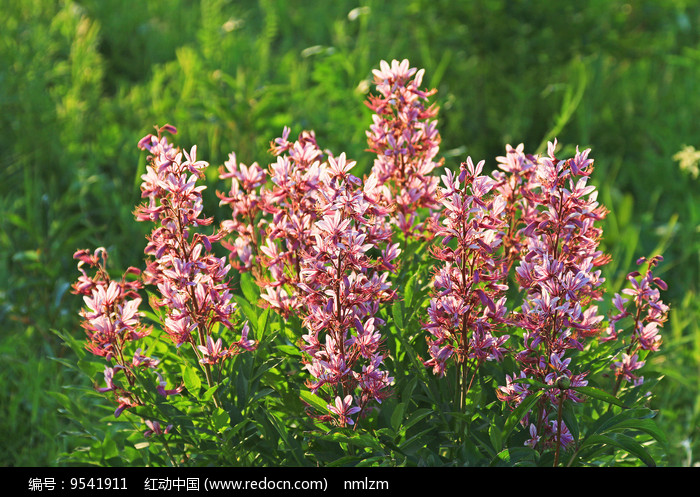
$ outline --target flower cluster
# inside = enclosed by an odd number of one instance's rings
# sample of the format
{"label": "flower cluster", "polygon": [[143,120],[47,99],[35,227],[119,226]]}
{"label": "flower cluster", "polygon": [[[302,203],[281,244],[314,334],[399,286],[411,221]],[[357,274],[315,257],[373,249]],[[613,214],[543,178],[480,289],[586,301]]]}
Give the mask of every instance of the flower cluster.
{"label": "flower cluster", "polygon": [[[81,275],[73,286],[74,292],[83,296],[86,307],[81,313],[88,338],[87,348],[94,354],[105,358],[110,363],[104,370],[105,387],[96,387],[102,393],[113,392],[118,404],[114,416],[119,416],[126,409],[145,403],[138,391],[135,373],[136,368],[156,369],[161,361],[142,354],[143,347],[127,350],[127,344],[144,338],[152,333],[152,327],[144,325],[139,307],[142,301],[139,292],[145,284],[156,286],[160,297],[151,299],[153,308],[166,308],[162,324],[165,332],[178,347],[190,343],[211,385],[210,366],[240,352],[254,350],[256,342],[248,338],[248,323],[243,326],[241,338],[227,347],[223,347],[221,338],[213,339],[216,324],[232,329],[235,307],[226,279],[229,268],[223,259],[215,257],[211,252],[213,243],[221,239],[223,232],[216,232],[208,236],[193,230],[211,224],[211,219],[202,217],[202,186],[196,185],[208,163],[196,160],[196,147],[184,153],[169,144],[163,132],[176,133],[175,127],[167,125],[158,129],[157,136],[149,134],[139,142],[139,148],[151,152],[141,188],[142,195],[148,201],[137,207],[135,213],[137,220],[154,222],[156,226],[149,235],[145,252],[149,258],[145,272],[130,267],[119,282],[111,280],[106,270],[107,252],[103,247],[93,253],[88,250],[80,250],[75,253]],[[156,391],[164,397],[179,394],[184,386],[169,389],[161,371],[154,371],[156,378]],[[166,434],[172,429],[171,425],[162,430],[159,422],[148,420],[148,434]],[[95,275],[89,275],[84,266],[95,267]]]}
{"label": "flower cluster", "polygon": [[[667,290],[667,285],[663,280],[653,275],[653,268],[664,259],[660,256],[655,256],[648,260],[643,257],[637,260],[638,266],[647,262],[647,270],[643,275],[637,271],[633,271],[626,276],[630,286],[622,290],[622,294],[628,295],[630,299],[625,298],[616,293],[612,302],[618,313],[610,317],[607,334],[600,339],[604,341],[615,340],[623,340],[616,325],[623,319],[632,316],[634,321],[631,336],[628,343],[618,359],[612,364],[617,380],[615,391],[619,388],[622,381],[632,382],[635,386],[643,383],[644,378],[639,376],[635,372],[643,367],[645,362],[639,357],[659,350],[662,340],[660,329],[667,320],[669,308],[660,298],[660,290]],[[634,310],[630,311],[625,307],[632,299]]]}
{"label": "flower cluster", "polygon": [[[92,253],[87,249],[75,251],[74,258],[78,260],[78,268],[82,275],[73,286],[73,292],[83,296],[85,306],[80,313],[83,319],[82,325],[87,335],[86,348],[93,354],[104,358],[109,363],[105,367],[104,373],[105,387],[95,387],[101,393],[112,392],[117,404],[114,414],[118,418],[124,410],[144,403],[132,388],[135,383],[134,370],[138,368],[153,369],[158,366],[160,360],[142,355],[142,348],[133,349],[127,347],[130,343],[139,341],[151,333],[152,328],[141,323],[143,313],[138,310],[142,300],[137,292],[142,288],[141,280],[126,278],[140,275],[140,271],[132,267],[127,269],[120,282],[111,279],[106,269],[108,254],[101,246]],[[156,374],[163,385],[162,395],[166,396],[179,393],[179,389],[165,390],[162,375],[157,371]],[[95,275],[89,275],[84,266],[94,268]],[[120,381],[118,377],[123,377],[125,381]]]}
{"label": "flower cluster", "polygon": [[435,89],[429,91],[420,89],[425,70],[410,67],[409,60],[400,61],[394,60],[390,63],[381,61],[379,70],[373,70],[374,80],[379,96],[370,96],[366,104],[373,112],[373,123],[367,133],[369,150],[377,155],[372,171],[387,200],[396,205],[396,212],[392,220],[405,236],[421,236],[427,227],[418,215],[419,209],[433,209],[437,207],[436,194],[438,179],[431,172],[443,162],[435,160],[441,139],[437,127],[437,121],[431,119],[437,115],[438,109],[435,105],[425,107],[429,97],[436,93]]}
{"label": "flower cluster", "polygon": [[[308,384],[311,391],[318,394],[324,393],[330,397],[328,408],[340,425],[353,424],[351,414],[364,412],[372,399],[381,402],[392,379],[382,368],[384,358],[381,351],[383,339],[379,330],[383,322],[377,316],[380,304],[395,298],[387,277],[400,251],[397,244],[390,245],[391,231],[382,228],[388,211],[373,195],[373,182],[367,181],[363,189],[359,187],[359,179],[349,173],[355,162],[347,162],[342,154],[338,159],[329,158],[325,176],[326,187],[317,207],[322,217],[311,226],[310,234],[314,242],[303,253],[299,289],[305,305],[301,310],[308,333],[303,336],[302,350],[310,357],[305,367],[313,378]],[[367,253],[374,250],[381,254],[375,259]]]}
{"label": "flower cluster", "polygon": [[[282,136],[272,141],[270,151],[278,158],[264,171],[255,164],[249,167],[238,163],[233,153],[222,169],[220,178],[233,180],[229,195],[219,194],[222,205],[230,205],[233,219],[222,222],[222,226],[238,233],[236,241],[229,245],[231,257],[240,260],[239,267],[253,270],[261,291],[261,301],[287,319],[293,313],[302,317],[307,334],[303,335],[301,348],[310,358],[305,367],[314,378],[308,383],[313,394],[332,389],[329,410],[340,424],[353,424],[351,415],[364,409],[372,398],[381,401],[391,380],[382,368],[380,321],[375,315],[381,302],[392,298],[387,271],[394,271],[394,262],[400,252],[397,245],[390,244],[392,232],[387,221],[389,212],[374,174],[363,181],[349,173],[356,163],[347,159],[344,153],[336,157],[318,146],[313,132],[303,131],[294,142],[289,140],[290,128],[285,128]],[[382,254],[375,259],[366,253],[375,249]],[[352,396],[358,390],[356,402]]]}
{"label": "flower cluster", "polygon": [[[510,183],[501,181],[502,188],[513,194],[516,185],[523,209],[510,226],[522,226],[511,234],[510,252],[519,252],[515,278],[526,296],[521,311],[513,315],[513,321],[523,330],[524,348],[514,356],[522,368],[519,378],[531,378],[558,388],[550,388],[546,393],[549,403],[540,405],[533,423],[534,436],[545,447],[559,444],[566,445],[566,426],[552,425],[550,417],[563,398],[581,401],[569,387],[586,386],[586,372],[575,373],[570,369],[571,357],[565,357],[570,350],[582,350],[585,338],[599,334],[602,318],[593,302],[602,298],[600,287],[604,280],[599,268],[610,260],[598,248],[602,232],[596,225],[608,212],[598,203],[595,188],[587,183],[593,169],[592,160],[588,158],[589,150],[577,151],[575,157],[559,161],[554,154],[557,145],[549,142],[548,156],[532,158],[522,155],[522,149],[508,149],[509,155],[502,168],[516,174],[517,180]],[[525,386],[516,386],[517,380],[515,374],[499,392],[500,398],[516,406],[530,393]],[[523,423],[530,422],[527,416]]]}
{"label": "flower cluster", "polygon": [[[464,383],[470,369],[476,370],[484,361],[501,359],[505,350],[503,346],[508,335],[495,336],[495,332],[504,321],[506,312],[504,292],[508,289],[502,264],[495,256],[501,243],[505,221],[503,217],[505,204],[501,195],[490,195],[497,181],[482,174],[484,161],[474,165],[470,157],[462,165],[457,177],[448,169],[442,178],[444,185],[439,194],[443,208],[441,225],[436,228],[436,237],[441,238],[442,243],[434,247],[433,256],[443,263],[436,272],[434,279],[435,295],[431,298],[428,309],[428,321],[423,328],[429,332],[428,342],[431,359],[425,362],[436,374],[443,375],[448,360],[453,357],[462,370]],[[469,388],[468,384],[463,386],[465,393]]]}
{"label": "flower cluster", "polygon": [[222,240],[222,245],[230,251],[230,262],[234,268],[240,271],[250,271],[256,263],[255,259],[258,252],[259,235],[257,223],[261,208],[261,198],[257,190],[266,182],[266,173],[256,162],[248,166],[238,163],[236,154],[233,152],[229,154],[229,158],[220,169],[220,179],[231,179],[231,188],[229,194],[217,193],[220,199],[220,205],[229,205],[232,211],[231,217],[220,224],[227,233],[233,233],[237,235],[233,243]]}
{"label": "flower cluster", "polygon": [[499,169],[491,173],[497,182],[495,189],[505,202],[505,211],[504,216],[508,224],[503,235],[503,248],[506,271],[510,271],[515,262],[519,260],[524,252],[526,239],[523,235],[523,228],[536,216],[537,204],[537,197],[531,190],[537,186],[533,178],[536,170],[537,156],[523,153],[525,145],[521,144],[514,148],[507,144],[505,156],[496,157]]}
{"label": "flower cluster", "polygon": [[318,146],[313,132],[303,131],[294,142],[289,141],[290,128],[285,128],[282,136],[272,142],[270,150],[278,159],[265,171],[255,163],[249,167],[236,161],[234,152],[221,170],[220,179],[232,179],[232,187],[228,195],[219,194],[221,205],[229,205],[232,210],[232,218],[221,223],[225,229],[238,234],[234,244],[224,244],[231,252],[231,261],[239,260],[236,266],[243,270],[255,270],[255,275],[262,291],[262,298],[266,304],[286,317],[302,306],[297,289],[300,279],[302,253],[313,243],[310,233],[312,224],[319,219],[317,204],[323,191],[328,189],[325,171],[328,167],[324,154]]}
{"label": "flower cluster", "polygon": [[197,186],[197,181],[203,178],[207,163],[196,159],[196,145],[188,152],[183,152],[169,144],[163,132],[177,132],[171,125],[158,129],[158,136],[148,134],[139,143],[139,148],[149,151],[147,171],[142,177],[141,196],[149,200],[134,211],[138,221],[153,221],[156,225],[149,237],[145,252],[149,257],[144,277],[146,283],[157,287],[161,297],[155,304],[166,309],[165,330],[177,347],[189,342],[198,355],[201,363],[208,367],[226,358],[255,348],[255,342],[247,337],[249,330],[247,323],[242,329],[242,337],[227,347],[222,347],[221,339],[213,340],[212,336],[217,322],[227,329],[235,327],[232,321],[236,308],[227,280],[230,267],[223,258],[216,257],[212,252],[212,243],[221,240],[225,231],[217,231],[208,236],[194,229],[212,224],[212,218],[203,218],[202,186]]}

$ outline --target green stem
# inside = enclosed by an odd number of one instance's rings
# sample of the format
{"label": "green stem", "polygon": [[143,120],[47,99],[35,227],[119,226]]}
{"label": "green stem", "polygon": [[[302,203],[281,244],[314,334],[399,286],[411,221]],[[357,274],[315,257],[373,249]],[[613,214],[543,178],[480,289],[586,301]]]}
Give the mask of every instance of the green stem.
{"label": "green stem", "polygon": [[553,468],[558,466],[560,451],[561,443],[561,434],[562,414],[564,398],[564,392],[560,390],[560,395],[558,404],[557,425],[556,447]]}
{"label": "green stem", "polygon": [[173,467],[179,467],[179,465],[172,454],[172,453],[167,442],[163,436],[163,445]]}

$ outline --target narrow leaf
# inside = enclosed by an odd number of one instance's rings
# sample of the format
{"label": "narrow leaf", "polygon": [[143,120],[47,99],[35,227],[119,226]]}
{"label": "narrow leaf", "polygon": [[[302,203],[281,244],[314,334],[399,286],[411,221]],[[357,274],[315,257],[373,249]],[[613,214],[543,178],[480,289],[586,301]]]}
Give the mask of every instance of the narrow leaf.
{"label": "narrow leaf", "polygon": [[188,366],[183,366],[182,376],[187,389],[193,396],[198,397],[201,386],[201,380],[195,368]]}
{"label": "narrow leaf", "polygon": [[584,386],[580,387],[572,387],[573,390],[577,392],[602,401],[622,407],[625,407],[623,403],[618,399],[614,396],[602,390],[593,387]]}
{"label": "narrow leaf", "polygon": [[253,305],[257,305],[258,300],[259,296],[259,290],[253,279],[252,275],[247,272],[240,274],[240,284],[243,294],[249,303]]}
{"label": "narrow leaf", "polygon": [[324,413],[328,412],[327,403],[320,398],[316,395],[308,391],[300,391],[300,397],[302,401]]}
{"label": "narrow leaf", "polygon": [[582,448],[601,444],[616,447],[625,451],[630,454],[635,456],[641,460],[645,464],[650,467],[655,467],[656,465],[653,459],[644,448],[644,447],[631,438],[624,435],[618,435],[614,437],[605,435],[593,435],[585,439]]}
{"label": "narrow leaf", "polygon": [[399,332],[403,331],[404,327],[404,320],[402,306],[401,302],[397,301],[392,305],[392,313],[395,323],[396,328]]}
{"label": "narrow leaf", "polygon": [[515,427],[531,409],[541,396],[544,390],[540,390],[527,397],[519,406],[514,409],[506,420],[502,432],[502,442],[505,443],[508,439],[511,433]]}

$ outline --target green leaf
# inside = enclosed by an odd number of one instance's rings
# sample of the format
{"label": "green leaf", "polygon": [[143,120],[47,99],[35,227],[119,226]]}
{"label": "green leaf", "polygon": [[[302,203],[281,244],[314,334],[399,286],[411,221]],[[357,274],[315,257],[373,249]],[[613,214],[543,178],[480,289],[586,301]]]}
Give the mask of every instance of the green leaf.
{"label": "green leaf", "polygon": [[420,275],[420,273],[416,272],[409,278],[405,285],[404,290],[404,301],[406,308],[410,309],[413,300],[414,290],[416,282]]}
{"label": "green leaf", "polygon": [[102,444],[103,458],[106,459],[117,457],[119,457],[119,449],[116,441],[107,433],[106,434]]}
{"label": "green leaf", "polygon": [[524,377],[526,378],[516,378],[511,381],[514,383],[525,383],[545,390],[555,388],[557,387],[554,385],[549,385],[545,383],[539,381],[532,378]]}
{"label": "green leaf", "polygon": [[572,387],[571,389],[577,392],[602,401],[622,407],[625,407],[623,403],[618,399],[614,396],[602,390],[593,387],[585,386],[580,387]]}
{"label": "green leaf", "polygon": [[418,423],[423,419],[433,413],[433,410],[428,408],[421,408],[413,412],[409,415],[407,420],[404,425],[404,429],[407,430],[409,429]]}
{"label": "green leaf", "polygon": [[[425,447],[427,444],[427,440],[424,436],[435,430],[431,427],[420,432],[412,436],[403,442],[399,444],[400,450],[405,453],[409,454],[421,447]],[[432,438],[433,434],[432,436],[427,439]]]}
{"label": "green leaf", "polygon": [[220,385],[218,383],[213,386],[207,389],[201,397],[202,401],[206,402],[210,402]]}
{"label": "green leaf", "polygon": [[249,303],[253,305],[257,305],[258,300],[259,296],[259,289],[250,273],[246,272],[240,274],[240,284],[243,294]]}
{"label": "green leaf", "polygon": [[614,436],[610,436],[597,434],[586,438],[581,447],[582,449],[589,446],[602,444],[619,448],[637,457],[648,466],[652,467],[656,466],[655,462],[642,445],[631,438],[627,436],[618,434]]}
{"label": "green leaf", "polygon": [[489,437],[492,444],[494,448],[498,451],[502,448],[503,444],[502,433],[496,424],[497,423],[492,423],[489,427]]}
{"label": "green leaf", "polygon": [[359,447],[373,449],[371,450],[382,451],[383,447],[375,437],[367,433],[353,433],[349,435],[339,432],[329,434],[320,436],[321,439],[335,442],[352,444]]}
{"label": "green leaf", "polygon": [[302,354],[298,347],[291,345],[282,344],[277,346],[278,351],[279,350],[286,355],[295,356],[301,356]]}
{"label": "green leaf", "polygon": [[397,301],[392,304],[392,313],[397,331],[402,332],[404,329],[404,318],[403,313],[402,306],[401,302]]}
{"label": "green leaf", "polygon": [[650,435],[660,442],[665,444],[667,441],[665,434],[660,430],[652,418],[655,416],[655,412],[647,408],[638,408],[626,410],[608,419],[602,420],[602,422],[596,426],[592,433],[597,433],[601,434],[606,432],[630,429],[642,431]]}
{"label": "green leaf", "polygon": [[292,445],[289,432],[288,431],[288,426],[279,419],[272,413],[264,409],[263,414],[283,442],[285,447],[289,450],[297,465],[302,465],[303,459],[303,453],[298,446]]}
{"label": "green leaf", "polygon": [[230,417],[228,413],[222,408],[217,408],[212,414],[211,418],[214,429],[219,432],[223,430],[230,425]]}
{"label": "green leaf", "polygon": [[233,296],[237,304],[239,309],[245,316],[249,322],[255,329],[257,332],[258,321],[258,315],[255,308],[244,298],[238,295]]}
{"label": "green leaf", "polygon": [[300,397],[302,401],[324,413],[328,412],[327,403],[320,398],[316,395],[308,391],[302,390],[300,393]]}
{"label": "green leaf", "polygon": [[391,426],[395,432],[398,432],[402,422],[406,406],[405,403],[399,403],[394,409],[391,416]]}
{"label": "green leaf", "polygon": [[511,433],[515,427],[530,410],[543,394],[544,390],[535,392],[529,396],[519,405],[511,413],[506,420],[502,432],[502,440],[504,444],[507,441]]}
{"label": "green leaf", "polygon": [[267,308],[259,315],[257,323],[257,331],[256,338],[261,339],[266,331],[271,311],[271,309]]}
{"label": "green leaf", "polygon": [[537,454],[535,450],[529,447],[513,447],[511,448],[503,449],[491,462],[490,466],[497,466],[501,463],[504,463],[508,466],[535,466],[535,459]]}
{"label": "green leaf", "polygon": [[565,401],[563,408],[562,416],[564,424],[566,425],[575,441],[579,440],[580,433],[578,423],[578,421],[574,407],[574,403],[570,401]]}
{"label": "green leaf", "polygon": [[628,419],[616,424],[608,429],[608,431],[613,431],[629,429],[634,430],[638,430],[646,433],[654,438],[661,443],[666,444],[667,440],[665,433],[663,433],[652,419]]}
{"label": "green leaf", "polygon": [[193,367],[188,365],[182,365],[182,375],[185,385],[186,389],[194,396],[198,398],[202,383],[197,370]]}

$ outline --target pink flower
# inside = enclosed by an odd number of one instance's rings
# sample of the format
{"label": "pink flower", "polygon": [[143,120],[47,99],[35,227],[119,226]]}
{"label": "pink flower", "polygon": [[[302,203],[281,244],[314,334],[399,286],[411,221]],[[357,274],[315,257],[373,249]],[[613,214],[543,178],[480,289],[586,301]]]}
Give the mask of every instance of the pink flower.
{"label": "pink flower", "polygon": [[[603,231],[597,225],[608,212],[598,203],[595,188],[587,182],[593,168],[593,160],[588,157],[590,150],[578,151],[572,159],[560,160],[555,155],[557,143],[548,143],[547,156],[525,155],[521,144],[516,148],[506,147],[507,155],[498,159],[501,171],[494,172],[495,189],[502,196],[508,228],[503,237],[506,269],[515,264],[515,277],[526,297],[519,312],[513,315],[514,324],[525,330],[524,348],[514,355],[521,367],[520,375],[553,385],[564,378],[571,384],[585,385],[587,371],[577,371],[571,357],[566,357],[568,349],[583,350],[585,339],[600,333],[604,316],[599,314],[595,301],[601,300],[603,279],[599,268],[611,260],[598,249]],[[546,393],[547,403],[540,408],[542,424],[556,411],[559,402],[565,397],[577,403],[581,401],[571,389],[551,388]],[[563,446],[567,445],[570,435],[563,425],[559,431],[551,426],[537,433],[539,443],[547,447],[558,442]],[[498,397],[515,407],[524,399],[508,382]],[[616,299],[616,305],[621,308],[624,300]]]}
{"label": "pink flower", "polygon": [[[625,351],[619,359],[611,366],[616,372],[617,382],[615,386],[615,392],[620,386],[622,381],[628,381],[636,385],[643,383],[643,378],[632,373],[643,366],[644,361],[638,361],[638,353],[642,351],[655,352],[659,350],[663,340],[660,331],[668,317],[669,307],[661,299],[659,290],[667,290],[667,285],[663,280],[653,275],[653,268],[664,259],[660,256],[656,256],[648,260],[643,257],[636,262],[641,265],[647,263],[647,270],[643,275],[638,271],[632,271],[627,275],[628,287],[622,290],[622,294],[629,295],[631,299],[626,299],[617,294],[613,298],[613,304],[618,314],[610,316],[610,327],[615,331],[605,338],[607,342],[614,339],[622,342],[625,346]],[[631,336],[628,342],[623,332],[614,329],[615,324],[629,316],[635,316]],[[626,306],[631,303],[634,307],[633,311],[628,310]]]}
{"label": "pink flower", "polygon": [[430,174],[441,163],[434,160],[439,150],[440,138],[435,121],[430,120],[437,115],[437,108],[433,106],[426,108],[425,103],[437,90],[424,91],[420,89],[424,72],[410,67],[408,60],[399,61],[395,60],[390,64],[382,60],[379,70],[374,70],[374,80],[379,96],[370,96],[366,104],[374,112],[372,125],[366,133],[370,150],[376,154],[371,176],[376,185],[372,188],[388,202],[396,205],[396,212],[392,222],[407,236],[419,236],[428,226],[419,221],[418,210],[437,208],[436,194],[437,178]]}
{"label": "pink flower", "polygon": [[160,423],[157,421],[146,420],[145,423],[149,429],[144,432],[144,436],[147,438],[154,435],[163,435],[168,433],[172,430],[173,426],[172,424],[168,425],[163,429]]}
{"label": "pink flower", "polygon": [[199,362],[203,364],[217,364],[222,359],[227,358],[229,351],[223,347],[221,338],[217,339],[215,343],[211,337],[208,335],[206,347],[201,345],[197,347],[203,355]]}
{"label": "pink flower", "polygon": [[116,366],[113,368],[105,367],[104,374],[105,381],[107,385],[106,387],[98,388],[96,390],[102,393],[109,391],[113,391],[117,390],[117,386],[114,385],[113,377],[115,370],[124,369],[124,368],[120,366]]}
{"label": "pink flower", "polygon": [[[382,369],[383,356],[380,352],[383,340],[379,328],[383,322],[376,316],[380,303],[394,299],[394,294],[387,281],[388,274],[380,272],[387,264],[376,262],[367,255],[371,249],[385,247],[392,233],[376,226],[386,215],[386,211],[363,191],[361,184],[351,178],[346,168],[337,165],[339,171],[325,176],[323,194],[318,200],[319,217],[309,231],[309,240],[315,242],[306,247],[300,262],[300,282],[297,287],[303,324],[310,333],[303,336],[302,349],[308,356],[305,368],[313,377],[308,384],[313,392],[320,393],[321,386],[330,386],[337,397],[342,398],[357,390],[361,410],[372,400],[381,402],[392,380]],[[401,252],[394,247],[385,252],[388,263]]]}
{"label": "pink flower", "polygon": [[118,418],[123,412],[125,410],[138,405],[133,399],[127,396],[121,396],[117,398],[118,406],[114,413],[115,418]]}
{"label": "pink flower", "polygon": [[157,392],[164,397],[172,395],[179,395],[184,387],[182,385],[174,389],[166,389],[167,382],[163,379],[162,375],[158,372],[156,372],[158,379]]}
{"label": "pink flower", "polygon": [[537,429],[535,425],[531,423],[529,427],[530,438],[529,439],[525,441],[524,445],[534,449],[537,445],[539,442],[541,437],[537,434]]}
{"label": "pink flower", "polygon": [[638,376],[633,372],[642,368],[646,362],[640,361],[637,354],[631,355],[622,352],[621,359],[613,363],[612,367],[615,371],[616,376],[623,378],[624,380],[632,382],[635,386],[640,385],[643,381],[643,377]]}
{"label": "pink flower", "polygon": [[[486,361],[502,359],[505,350],[503,346],[508,336],[495,336],[505,322],[505,274],[495,254],[500,244],[504,226],[502,205],[498,199],[489,195],[496,182],[481,175],[483,161],[475,165],[469,157],[461,166],[459,176],[447,168],[442,178],[444,186],[439,192],[443,209],[437,218],[440,224],[435,230],[435,235],[442,238],[442,244],[434,247],[432,253],[435,259],[444,263],[436,268],[433,281],[434,291],[428,307],[428,320],[423,327],[428,332],[428,351],[432,357],[423,364],[433,368],[434,373],[444,376],[447,360],[454,359],[458,367],[474,371]],[[455,239],[456,245],[449,245]],[[464,385],[465,394],[468,387]]]}
{"label": "pink flower", "polygon": [[132,367],[140,367],[153,368],[157,367],[160,361],[157,359],[144,356],[141,353],[141,348],[139,348],[133,353],[132,363]]}
{"label": "pink flower", "polygon": [[343,400],[339,396],[335,398],[334,405],[329,404],[328,407],[329,411],[333,413],[337,416],[337,420],[340,426],[352,425],[355,423],[350,416],[360,411],[360,407],[351,407],[353,399],[351,395],[347,395]]}
{"label": "pink flower", "polygon": [[[136,209],[137,220],[156,222],[144,252],[150,257],[145,275],[147,282],[156,286],[162,296],[158,304],[166,309],[165,330],[177,347],[190,342],[197,353],[201,353],[200,362],[209,366],[233,354],[222,346],[221,338],[214,339],[211,334],[215,324],[220,323],[226,329],[234,327],[231,322],[236,310],[228,284],[228,273],[231,268],[225,260],[212,254],[212,243],[221,239],[226,232],[219,230],[210,235],[202,234],[197,228],[210,225],[213,219],[203,217],[203,186],[198,186],[198,181],[203,178],[209,163],[197,159],[197,149],[194,145],[189,152],[174,148],[161,133],[171,128],[160,128],[157,137],[148,135],[138,145],[149,152],[149,169],[141,186],[142,196],[149,201]],[[238,168],[234,154],[226,164],[227,176],[236,178],[247,188],[253,188],[263,182],[265,174],[256,166]]]}

